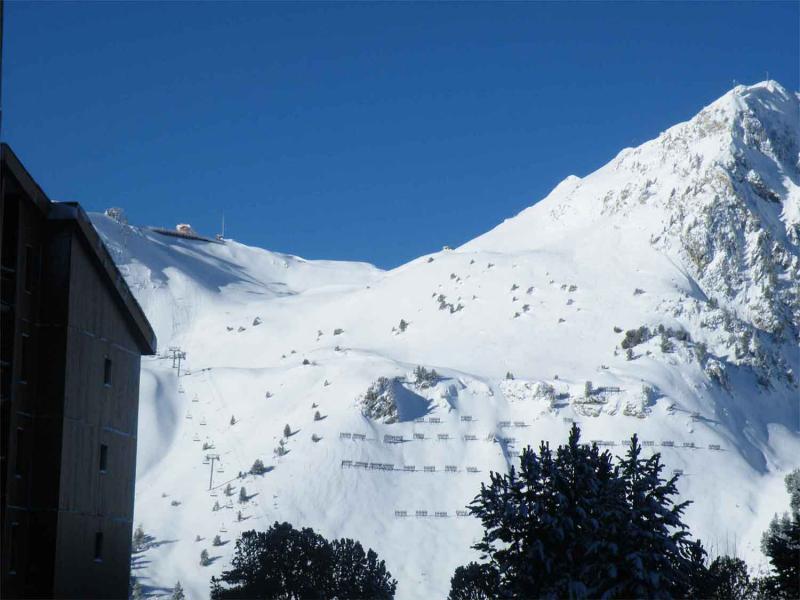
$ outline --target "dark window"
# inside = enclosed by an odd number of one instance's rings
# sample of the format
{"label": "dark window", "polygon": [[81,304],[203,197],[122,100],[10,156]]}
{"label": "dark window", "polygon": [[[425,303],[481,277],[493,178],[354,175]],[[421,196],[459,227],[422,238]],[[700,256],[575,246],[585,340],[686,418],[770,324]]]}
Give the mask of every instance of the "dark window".
{"label": "dark window", "polygon": [[18,541],[17,528],[18,530],[18,523],[12,522],[10,527],[9,554],[9,574],[16,574],[18,563],[18,557],[19,551],[17,547]]}
{"label": "dark window", "polygon": [[22,334],[21,339],[20,373],[20,382],[27,382],[29,377],[30,363],[30,338],[28,334]]}
{"label": "dark window", "polygon": [[94,553],[94,561],[102,561],[103,541],[103,532],[96,532],[95,536]]}
{"label": "dark window", "polygon": [[100,451],[99,468],[101,472],[107,471],[108,453],[108,446],[102,443],[100,447]]}
{"label": "dark window", "polygon": [[23,428],[17,428],[16,447],[15,472],[16,476],[22,476],[24,471],[25,461],[25,437]]}
{"label": "dark window", "polygon": [[36,254],[32,246],[26,246],[25,253],[25,276],[24,287],[27,292],[31,292],[35,288],[38,271],[38,267]]}
{"label": "dark window", "polygon": [[104,385],[110,386],[112,381],[112,362],[110,358],[105,358],[104,367]]}

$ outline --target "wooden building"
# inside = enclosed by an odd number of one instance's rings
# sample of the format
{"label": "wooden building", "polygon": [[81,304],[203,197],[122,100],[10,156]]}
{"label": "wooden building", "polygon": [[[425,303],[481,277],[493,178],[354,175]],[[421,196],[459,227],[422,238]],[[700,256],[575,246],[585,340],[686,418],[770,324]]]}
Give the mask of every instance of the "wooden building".
{"label": "wooden building", "polygon": [[0,508],[2,515],[0,562],[0,594],[3,598],[48,597],[75,598],[127,598],[129,585],[135,475],[140,357],[156,353],[156,338],[148,322],[83,209],[76,203],[52,203],[7,145],[3,144],[0,217],[2,329],[0,336]]}

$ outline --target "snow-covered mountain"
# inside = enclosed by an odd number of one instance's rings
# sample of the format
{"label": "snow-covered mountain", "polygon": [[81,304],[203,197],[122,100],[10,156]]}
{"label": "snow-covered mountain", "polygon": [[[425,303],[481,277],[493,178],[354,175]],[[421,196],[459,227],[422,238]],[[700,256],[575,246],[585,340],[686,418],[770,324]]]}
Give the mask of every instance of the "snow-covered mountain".
{"label": "snow-covered mountain", "polygon": [[[143,360],[135,517],[156,542],[134,558],[134,575],[155,593],[181,581],[191,598],[207,597],[209,578],[224,570],[239,532],[285,520],[332,537],[353,537],[376,550],[399,582],[398,598],[445,598],[454,568],[476,557],[470,546],[480,534],[478,521],[461,513],[492,470],[505,469],[525,443],[563,443],[572,420],[580,422],[585,440],[598,440],[618,454],[634,431],[675,470],[683,470],[680,493],[694,501],[686,518],[712,552],[736,552],[755,566],[763,562],[757,543],[772,513],[788,505],[781,477],[800,457],[800,126],[798,96],[772,81],[748,87],[740,85],[687,121],[637,148],[624,150],[604,167],[584,178],[569,177],[544,199],[463,247],[425,256],[386,273],[366,264],[304,260],[227,241],[222,244],[167,236],[96,214],[93,220],[155,328],[163,356]],[[166,355],[170,345],[187,352],[180,379]],[[238,479],[260,458],[269,472]],[[293,429],[281,457],[275,454],[287,423]],[[209,492],[208,452],[219,454]],[[207,568],[198,563],[204,547],[216,561]],[[236,499],[241,485],[252,499],[240,505]],[[211,539],[218,533],[227,544],[212,548]],[[222,490],[229,481],[235,492],[229,499]],[[436,370],[437,378],[414,369]]]}

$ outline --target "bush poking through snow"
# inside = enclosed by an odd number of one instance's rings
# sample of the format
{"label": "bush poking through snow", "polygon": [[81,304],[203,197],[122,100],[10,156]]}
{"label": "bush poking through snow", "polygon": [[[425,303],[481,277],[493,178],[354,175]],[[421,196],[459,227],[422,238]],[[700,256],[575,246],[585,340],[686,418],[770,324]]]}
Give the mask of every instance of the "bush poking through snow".
{"label": "bush poking through snow", "polygon": [[401,318],[398,328],[401,333],[405,332],[408,326],[408,322]]}
{"label": "bush poking through snow", "polygon": [[514,380],[514,376],[512,372],[508,371],[505,376],[505,379],[508,380]]}
{"label": "bush poking through snow", "polygon": [[708,357],[708,352],[707,345],[702,342],[697,342],[694,347],[696,357],[701,366],[704,365]]}
{"label": "bush poking through snow", "polygon": [[422,366],[417,366],[414,371],[415,385],[423,389],[426,389],[435,385],[436,385],[440,378],[439,374],[437,373],[435,369],[428,370]]}
{"label": "bush poking through snow", "polygon": [[282,437],[279,442],[277,447],[274,450],[275,455],[279,457],[286,455],[288,451],[285,446],[285,441]]}
{"label": "bush poking through snow", "polygon": [[621,344],[622,349],[630,349],[648,340],[652,337],[649,329],[645,326],[642,326],[637,329],[630,329],[625,332],[625,336]]}
{"label": "bush poking through snow", "polygon": [[138,580],[132,577],[132,583],[130,595],[131,600],[144,600],[145,596],[144,597],[144,592],[141,585]]}
{"label": "bush poking through snow", "polygon": [[249,472],[253,475],[262,475],[267,472],[267,470],[262,460],[260,459],[256,459],[253,464]]}
{"label": "bush poking through snow", "polygon": [[220,510],[221,508],[219,503],[216,499],[215,502],[211,510],[215,512]]}
{"label": "bush poking through snow", "polygon": [[662,353],[672,353],[674,350],[674,345],[666,333],[661,333],[660,338],[660,349]]}
{"label": "bush poking through snow", "polygon": [[146,535],[141,524],[139,524],[134,532],[133,537],[132,544],[134,551],[139,551],[143,550],[147,539]]}
{"label": "bush poking through snow", "polygon": [[385,377],[381,377],[374,381],[365,393],[360,402],[362,414],[369,419],[377,420],[381,420],[385,423],[389,424],[397,422],[398,418],[398,410],[395,402],[393,386],[397,381],[396,378],[390,379]]}
{"label": "bush poking through snow", "polygon": [[311,438],[313,442],[317,443],[317,442],[321,441],[322,438],[316,434],[312,434]]}

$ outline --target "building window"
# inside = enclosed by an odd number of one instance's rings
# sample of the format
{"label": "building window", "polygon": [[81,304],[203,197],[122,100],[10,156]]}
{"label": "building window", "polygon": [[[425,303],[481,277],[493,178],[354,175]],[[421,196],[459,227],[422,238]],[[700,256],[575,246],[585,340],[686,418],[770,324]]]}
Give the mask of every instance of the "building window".
{"label": "building window", "polygon": [[29,335],[23,333],[21,337],[20,369],[20,382],[24,383],[28,382],[30,370],[30,339]]}
{"label": "building window", "polygon": [[9,544],[9,567],[8,565],[9,574],[16,574],[18,566],[18,558],[19,550],[17,546],[18,542],[18,533],[17,535],[18,526],[18,522],[12,522],[10,527]]}
{"label": "building window", "polygon": [[103,541],[103,532],[96,532],[95,536],[94,551],[94,561],[102,561]]}
{"label": "building window", "polygon": [[16,446],[15,469],[15,475],[18,477],[22,477],[24,471],[25,461],[25,433],[23,428],[17,428]]}
{"label": "building window", "polygon": [[110,386],[112,382],[112,362],[110,358],[106,357],[104,364],[104,385]]}
{"label": "building window", "polygon": [[102,473],[107,471],[108,455],[108,446],[104,444],[101,444],[100,448],[99,469]]}
{"label": "building window", "polygon": [[25,249],[25,276],[24,287],[26,292],[32,292],[35,286],[38,272],[36,255],[33,247],[29,245]]}

